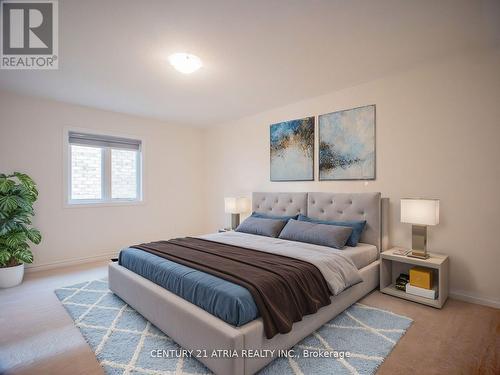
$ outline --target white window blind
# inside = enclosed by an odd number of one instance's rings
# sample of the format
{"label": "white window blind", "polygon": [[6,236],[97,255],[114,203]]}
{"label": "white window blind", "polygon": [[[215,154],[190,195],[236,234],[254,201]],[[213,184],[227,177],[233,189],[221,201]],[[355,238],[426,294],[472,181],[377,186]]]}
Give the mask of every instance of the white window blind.
{"label": "white window blind", "polygon": [[69,134],[69,143],[72,144],[83,145],[87,145],[97,147],[120,149],[125,149],[140,150],[142,141],[138,140],[111,136],[105,135],[96,135],[70,131]]}

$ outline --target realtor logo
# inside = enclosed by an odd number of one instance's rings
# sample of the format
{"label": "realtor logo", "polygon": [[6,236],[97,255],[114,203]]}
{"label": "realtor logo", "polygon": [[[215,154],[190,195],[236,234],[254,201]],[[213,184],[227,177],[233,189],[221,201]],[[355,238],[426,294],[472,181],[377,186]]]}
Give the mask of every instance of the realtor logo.
{"label": "realtor logo", "polygon": [[4,0],[0,2],[1,42],[0,69],[58,69],[58,5],[57,0],[36,1],[32,0]]}

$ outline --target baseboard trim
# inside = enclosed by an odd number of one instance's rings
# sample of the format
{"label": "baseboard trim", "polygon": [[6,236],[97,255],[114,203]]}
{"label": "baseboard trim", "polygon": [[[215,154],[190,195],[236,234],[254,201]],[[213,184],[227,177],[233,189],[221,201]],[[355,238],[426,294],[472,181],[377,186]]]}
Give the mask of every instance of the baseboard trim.
{"label": "baseboard trim", "polygon": [[481,297],[474,296],[464,292],[460,291],[449,292],[449,297],[455,299],[471,303],[478,304],[499,309],[500,309],[500,301],[498,301]]}
{"label": "baseboard trim", "polygon": [[75,258],[64,260],[33,265],[25,265],[25,272],[29,273],[48,270],[65,267],[75,265],[94,262],[98,261],[109,260],[118,256],[119,252],[117,251],[110,251],[112,252],[107,252],[96,255],[85,257]]}

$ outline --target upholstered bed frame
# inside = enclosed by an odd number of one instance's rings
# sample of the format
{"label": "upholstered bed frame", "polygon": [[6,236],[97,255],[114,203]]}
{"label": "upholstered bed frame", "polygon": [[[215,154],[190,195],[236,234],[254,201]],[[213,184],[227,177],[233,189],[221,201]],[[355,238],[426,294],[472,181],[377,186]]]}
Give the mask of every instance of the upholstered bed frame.
{"label": "upholstered bed frame", "polygon": [[[115,263],[109,264],[109,285],[111,290],[184,348],[207,353],[207,357],[198,359],[218,375],[234,375],[253,374],[271,362],[273,358],[211,357],[212,351],[224,349],[232,351],[263,349],[288,349],[378,286],[379,277],[379,260],[359,270],[364,281],[331,298],[333,303],[322,308],[315,314],[305,316],[303,320],[294,324],[293,330],[287,334],[279,334],[270,339],[266,339],[261,318],[239,327],[232,326],[152,282]],[[382,206],[387,204],[387,200],[381,200],[380,193],[315,193],[253,193],[252,204],[254,211],[278,215],[294,215],[301,213],[317,219],[354,220],[367,220],[366,228],[361,238],[361,242],[372,244],[381,250],[388,238],[382,234],[385,223]]]}

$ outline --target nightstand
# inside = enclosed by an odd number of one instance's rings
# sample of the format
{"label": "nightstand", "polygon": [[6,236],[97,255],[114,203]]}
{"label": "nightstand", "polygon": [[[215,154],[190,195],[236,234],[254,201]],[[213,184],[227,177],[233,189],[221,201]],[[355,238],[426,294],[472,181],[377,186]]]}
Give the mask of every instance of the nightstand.
{"label": "nightstand", "polygon": [[[437,308],[441,308],[444,304],[448,296],[449,259],[447,255],[431,253],[429,259],[422,259],[407,257],[408,256],[394,254],[395,248],[381,253],[380,274],[380,292]],[[434,287],[437,291],[438,296],[437,299],[430,299],[410,294],[395,288],[396,280],[401,273],[406,273],[414,266],[419,266],[431,269],[433,273]]]}

